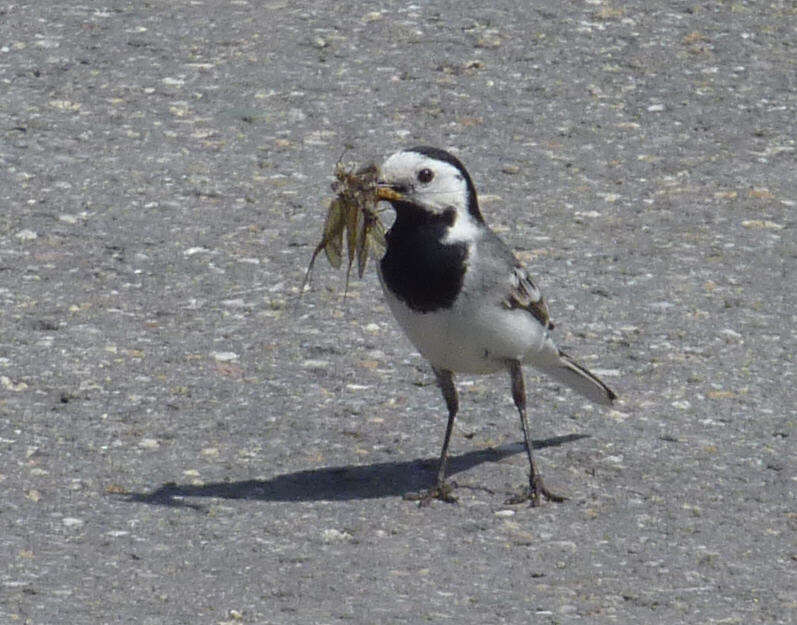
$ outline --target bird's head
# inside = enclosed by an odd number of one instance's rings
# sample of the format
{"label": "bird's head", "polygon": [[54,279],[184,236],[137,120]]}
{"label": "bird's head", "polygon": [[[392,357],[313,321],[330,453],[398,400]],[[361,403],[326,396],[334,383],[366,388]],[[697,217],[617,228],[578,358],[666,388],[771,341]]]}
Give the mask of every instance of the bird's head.
{"label": "bird's head", "polygon": [[483,222],[478,203],[475,187],[466,169],[458,159],[446,151],[436,148],[421,146],[400,151],[393,154],[382,164],[377,185],[377,194],[380,199],[390,202],[399,213],[404,209],[427,212],[432,217],[452,213],[456,220],[462,217],[469,221]]}

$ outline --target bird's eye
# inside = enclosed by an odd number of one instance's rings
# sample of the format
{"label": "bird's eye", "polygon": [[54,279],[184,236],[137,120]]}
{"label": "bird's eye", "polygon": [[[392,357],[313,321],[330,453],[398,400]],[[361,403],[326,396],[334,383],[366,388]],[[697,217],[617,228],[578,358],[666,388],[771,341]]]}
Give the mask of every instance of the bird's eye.
{"label": "bird's eye", "polygon": [[428,184],[434,177],[434,173],[430,169],[426,168],[419,171],[417,175],[417,180],[423,184]]}

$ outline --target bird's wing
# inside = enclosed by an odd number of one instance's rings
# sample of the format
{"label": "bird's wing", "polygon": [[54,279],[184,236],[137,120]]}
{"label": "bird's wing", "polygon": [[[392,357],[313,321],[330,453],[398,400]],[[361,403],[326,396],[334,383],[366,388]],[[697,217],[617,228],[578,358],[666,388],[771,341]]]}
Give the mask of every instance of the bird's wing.
{"label": "bird's wing", "polygon": [[526,271],[520,264],[515,264],[510,279],[510,289],[502,301],[502,305],[509,309],[523,309],[532,314],[543,327],[549,330],[553,329],[554,325],[550,318],[548,307],[540,289],[534,283]]}

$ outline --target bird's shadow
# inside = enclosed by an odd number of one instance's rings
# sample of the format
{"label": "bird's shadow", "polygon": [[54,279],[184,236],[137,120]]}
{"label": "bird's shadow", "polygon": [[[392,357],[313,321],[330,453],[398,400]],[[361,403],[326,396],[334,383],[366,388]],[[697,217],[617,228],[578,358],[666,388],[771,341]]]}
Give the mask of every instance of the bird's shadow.
{"label": "bird's shadow", "polygon": [[[148,493],[126,493],[127,501],[204,510],[204,505],[185,499],[206,497],[213,498],[261,500],[266,501],[340,501],[401,496],[409,492],[422,490],[433,486],[438,458],[428,459],[417,459],[401,462],[388,462],[365,465],[349,465],[305,470],[276,476],[270,479],[212,483],[200,485],[169,482]],[[447,476],[452,476],[486,462],[495,462],[525,451],[523,444],[509,444],[494,448],[473,451],[449,458]],[[535,449],[562,445],[588,436],[581,434],[571,434],[532,442]]]}

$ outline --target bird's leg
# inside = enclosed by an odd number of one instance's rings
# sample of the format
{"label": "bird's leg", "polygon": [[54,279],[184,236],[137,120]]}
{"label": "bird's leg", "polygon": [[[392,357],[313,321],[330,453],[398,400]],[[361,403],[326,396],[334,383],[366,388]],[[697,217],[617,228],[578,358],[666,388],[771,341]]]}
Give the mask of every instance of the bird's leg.
{"label": "bird's leg", "polygon": [[451,371],[432,367],[447,406],[449,415],[442,449],[439,462],[436,486],[426,492],[406,494],[404,499],[417,500],[422,507],[430,504],[432,499],[438,499],[450,503],[454,503],[458,500],[451,493],[453,487],[445,481],[446,472],[448,461],[448,449],[455,418],[458,411],[458,396]]}
{"label": "bird's leg", "polygon": [[550,501],[561,502],[566,498],[551,492],[545,487],[542,476],[537,470],[533,456],[532,443],[529,433],[529,428],[526,410],[526,396],[523,372],[519,361],[513,360],[509,362],[513,400],[519,412],[524,439],[524,443],[530,467],[528,491],[520,495],[514,496],[507,500],[507,504],[516,504],[530,499],[531,505],[536,506],[540,504],[541,495]]}

